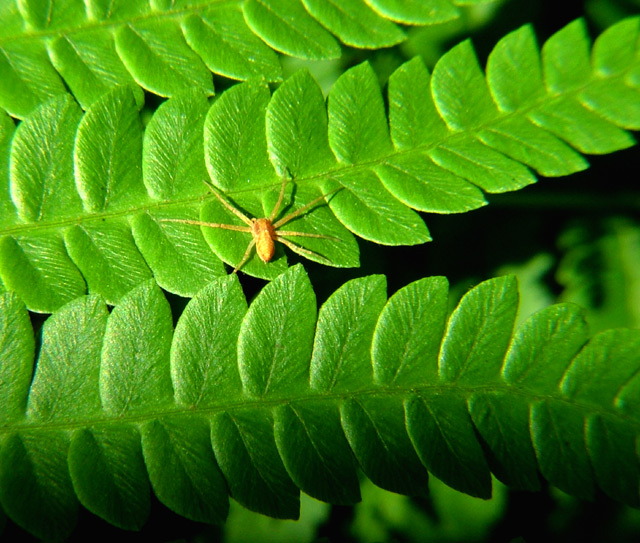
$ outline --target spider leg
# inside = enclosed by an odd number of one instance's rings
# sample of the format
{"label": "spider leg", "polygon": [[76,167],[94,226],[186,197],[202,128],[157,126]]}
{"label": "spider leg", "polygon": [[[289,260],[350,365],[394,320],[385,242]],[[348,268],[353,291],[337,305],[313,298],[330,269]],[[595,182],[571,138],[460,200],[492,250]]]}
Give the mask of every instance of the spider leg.
{"label": "spider leg", "polygon": [[280,225],[281,226],[285,224],[306,211],[313,206],[320,202],[328,196],[341,189],[343,187],[339,187],[335,189],[326,193],[306,204],[300,208],[287,215],[273,224],[273,227],[277,229]]}
{"label": "spider leg", "polygon": [[277,215],[282,202],[284,196],[284,192],[286,184],[286,169],[283,173],[282,183],[280,191],[278,200],[269,217],[269,221],[272,222]]}
{"label": "spider leg", "polygon": [[290,249],[295,252],[299,252],[303,254],[308,256],[312,256],[319,259],[330,266],[332,263],[330,260],[316,252],[310,250],[302,247],[301,246],[283,238],[279,238],[278,240],[285,245]]}
{"label": "spider leg", "polygon": [[236,208],[229,203],[218,191],[213,185],[204,180],[203,181],[223,205],[230,211],[246,224],[251,226],[251,219],[245,215]]}
{"label": "spider leg", "polygon": [[252,232],[251,228],[249,227],[225,224],[213,223],[206,222],[197,220],[177,219],[159,219],[158,222],[169,222],[187,224],[194,225],[205,226],[213,228],[219,228],[248,233]]}
{"label": "spider leg", "polygon": [[241,267],[246,263],[250,255],[252,248],[255,246],[256,242],[255,238],[253,239],[252,239],[248,246],[242,259],[238,265],[235,268],[232,273],[236,274]]}
{"label": "spider leg", "polygon": [[341,239],[332,236],[328,236],[320,234],[302,232],[288,231],[282,231],[278,230],[276,233],[276,240],[280,241],[278,236],[286,236],[293,237],[291,236],[302,237],[319,238],[324,239],[328,239],[334,241],[342,241]]}

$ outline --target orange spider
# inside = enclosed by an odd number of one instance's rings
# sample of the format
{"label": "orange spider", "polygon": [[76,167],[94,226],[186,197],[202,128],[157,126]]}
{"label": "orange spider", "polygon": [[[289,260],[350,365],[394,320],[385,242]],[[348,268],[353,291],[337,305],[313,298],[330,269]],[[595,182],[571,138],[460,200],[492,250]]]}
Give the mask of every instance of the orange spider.
{"label": "orange spider", "polygon": [[278,213],[283,200],[286,183],[286,174],[283,174],[283,179],[278,200],[269,217],[265,218],[249,218],[236,208],[231,205],[212,185],[205,181],[207,186],[226,208],[244,222],[248,226],[241,226],[228,224],[212,223],[197,220],[177,219],[160,219],[160,222],[171,222],[219,228],[247,233],[251,233],[253,238],[250,242],[241,261],[232,272],[235,273],[246,263],[254,246],[256,247],[256,253],[263,262],[268,263],[273,257],[275,250],[275,241],[279,241],[291,249],[322,259],[330,264],[329,260],[314,252],[290,241],[285,237],[306,237],[328,239],[340,242],[339,238],[317,234],[301,232],[279,230],[279,228],[321,201],[327,196],[339,190],[341,187],[324,194],[285,216],[274,223],[273,222]]}

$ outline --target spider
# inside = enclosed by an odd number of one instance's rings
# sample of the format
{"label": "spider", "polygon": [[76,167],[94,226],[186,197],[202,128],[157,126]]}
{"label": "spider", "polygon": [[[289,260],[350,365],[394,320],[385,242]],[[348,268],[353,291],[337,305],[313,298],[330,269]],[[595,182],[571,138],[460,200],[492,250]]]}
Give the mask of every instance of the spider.
{"label": "spider", "polygon": [[206,222],[197,220],[177,219],[160,219],[161,222],[170,222],[219,228],[253,234],[243,257],[232,273],[236,273],[248,260],[254,245],[258,256],[264,263],[268,263],[273,257],[275,250],[275,241],[279,241],[289,248],[307,255],[310,255],[331,262],[315,252],[289,241],[286,237],[304,237],[328,239],[341,241],[337,238],[319,234],[279,230],[279,228],[300,215],[332,193],[336,192],[339,188],[324,194],[278,220],[273,222],[279,211],[283,200],[287,177],[284,173],[279,196],[276,204],[268,218],[252,218],[248,217],[230,203],[208,182],[204,181],[207,186],[224,206],[248,226],[243,226]]}

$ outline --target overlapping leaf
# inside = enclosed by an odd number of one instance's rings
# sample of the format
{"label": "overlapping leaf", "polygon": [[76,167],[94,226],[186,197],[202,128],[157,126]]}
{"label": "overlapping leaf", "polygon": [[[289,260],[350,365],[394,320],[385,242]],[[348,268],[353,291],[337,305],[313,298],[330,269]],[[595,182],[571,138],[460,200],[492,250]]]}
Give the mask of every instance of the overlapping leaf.
{"label": "overlapping leaf", "polygon": [[[485,204],[482,192],[513,191],[535,181],[534,171],[544,176],[565,176],[588,166],[581,153],[606,153],[635,144],[627,130],[640,128],[637,38],[640,20],[632,17],[605,31],[590,51],[583,22],[575,21],[548,40],[540,55],[529,26],[505,36],[490,55],[485,79],[468,41],[456,46],[439,61],[431,78],[419,58],[402,65],[390,78],[388,118],[376,77],[367,63],[354,67],[338,79],[325,106],[318,84],[305,71],[294,74],[270,96],[266,83],[253,80],[228,90],[210,108],[201,89],[191,89],[160,106],[143,134],[135,94],[121,86],[94,103],[84,115],[67,95],[54,98],[28,117],[13,134],[9,119],[2,123],[0,165],[8,159],[9,188],[0,189],[0,276],[6,289],[18,292],[32,310],[50,312],[88,289],[112,303],[152,275],[165,290],[190,296],[224,269],[216,256],[234,266],[242,259],[250,238],[244,233],[161,221],[168,218],[243,225],[201,183],[208,176],[247,216],[268,217],[276,204],[281,175],[291,176],[279,218],[326,193],[328,205],[319,205],[287,224],[287,230],[317,234],[326,238],[299,238],[305,257],[347,268],[358,264],[357,245],[351,233],[384,245],[419,244],[431,238],[417,211],[444,213],[469,211]],[[264,264],[254,255],[243,268],[243,272],[271,279],[287,268],[284,253],[279,248],[272,263]]]}
{"label": "overlapping leaf", "polygon": [[0,505],[10,518],[38,536],[62,538],[72,529],[79,504],[121,528],[139,529],[148,514],[149,485],[164,504],[194,520],[217,523],[225,520],[229,494],[249,509],[280,518],[297,518],[300,490],[323,501],[347,504],[360,500],[356,466],[380,487],[409,495],[426,494],[429,471],[455,489],[484,498],[491,496],[490,471],[512,488],[537,490],[540,475],[570,494],[590,499],[598,487],[615,499],[638,506],[640,469],[635,447],[640,437],[640,331],[608,330],[589,338],[581,309],[571,304],[553,305],[533,315],[514,333],[518,296],[515,280],[508,276],[484,282],[467,293],[447,320],[447,282],[441,277],[426,278],[406,286],[387,300],[384,278],[373,276],[352,280],[329,297],[316,318],[316,302],[309,280],[299,265],[270,282],[248,307],[235,276],[215,279],[188,304],[172,335],[170,308],[158,288],[150,281],[126,295],[110,314],[99,296],[79,297],[46,320],[33,380],[34,341],[26,311],[15,294],[3,294],[0,304]]}
{"label": "overlapping leaf", "polygon": [[640,271],[637,265],[640,260],[640,229],[637,222],[619,218],[608,219],[601,221],[590,221],[586,224],[581,222],[564,232],[560,239],[559,245],[565,255],[558,265],[557,280],[564,288],[560,300],[576,303],[589,310],[589,322],[592,329],[599,330],[621,326],[640,327]]}
{"label": "overlapping leaf", "polygon": [[[469,4],[469,0],[434,0],[408,3],[392,0],[333,2],[310,0],[236,0],[231,2],[175,0],[108,2],[93,0],[5,0],[0,7],[0,105],[14,116],[23,118],[48,99],[65,91],[65,84],[85,110],[116,85],[134,85],[136,101],[143,101],[142,89],[170,97],[195,87],[208,94],[215,92],[210,72],[239,80],[257,77],[272,81],[281,81],[281,68],[275,51],[306,59],[327,59],[340,57],[341,51],[337,38],[347,45],[366,48],[388,47],[403,41],[406,35],[397,24],[430,25],[454,19],[460,15],[457,5]],[[496,0],[481,0],[474,3],[489,3]]]}

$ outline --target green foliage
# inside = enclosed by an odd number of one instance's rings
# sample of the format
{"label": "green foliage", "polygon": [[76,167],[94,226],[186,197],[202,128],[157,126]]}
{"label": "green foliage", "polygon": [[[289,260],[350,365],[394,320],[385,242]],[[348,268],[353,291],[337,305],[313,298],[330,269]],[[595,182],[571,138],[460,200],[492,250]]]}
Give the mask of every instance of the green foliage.
{"label": "green foliage", "polygon": [[[639,332],[615,327],[637,325],[639,225],[619,217],[601,219],[567,230],[559,248],[565,254],[556,269],[552,247],[503,267],[523,271],[521,315],[516,281],[509,276],[484,281],[461,297],[466,287],[492,272],[481,264],[488,238],[509,239],[505,228],[493,236],[477,213],[451,219],[448,224],[483,225],[460,244],[435,215],[464,214],[546,177],[566,176],[589,167],[585,155],[604,154],[631,147],[640,124],[638,43],[640,18],[628,18],[608,28],[591,44],[584,21],[577,19],[538,46],[531,26],[522,26],[496,43],[483,70],[468,39],[453,47],[428,69],[419,57],[406,61],[398,47],[366,56],[349,48],[386,48],[429,32],[451,35],[441,23],[493,11],[489,0],[345,0],[147,1],[12,0],[0,4],[0,108],[0,202],[0,530],[8,519],[40,538],[64,540],[73,529],[81,506],[120,529],[141,530],[153,507],[151,492],[169,509],[193,521],[220,524],[240,506],[277,519],[296,519],[305,494],[332,504],[351,505],[361,500],[361,471],[377,486],[425,503],[444,486],[483,499],[504,491],[495,478],[514,490],[537,491],[547,483],[581,500],[603,495],[640,508]],[[301,237],[299,256],[341,269],[359,266],[359,236],[365,263],[371,264],[371,247],[417,245],[432,240],[423,218],[440,239],[452,239],[449,255],[466,256],[464,277],[449,290],[440,270],[387,278],[395,293],[387,299],[385,275],[368,275],[346,282],[317,307],[338,270],[328,270],[313,286],[300,264],[289,268],[281,246],[267,265],[253,255],[240,271],[272,282],[255,295],[224,269],[241,261],[251,237],[247,233],[164,221],[177,219],[243,225],[201,182],[209,179],[231,204],[252,218],[272,214],[284,175],[288,180],[278,219],[321,197],[323,201],[288,223],[285,229],[324,237]],[[307,69],[283,78],[277,51],[311,61],[333,58],[336,81],[325,93]],[[418,269],[421,253],[389,251],[396,267]],[[215,98],[212,73],[240,80]],[[441,536],[419,516],[403,522]],[[551,270],[564,290],[555,306]],[[192,298],[182,312],[175,294]],[[156,107],[145,91],[167,98]],[[518,224],[518,245],[530,234]],[[513,257],[505,240],[500,253]],[[27,312],[53,313],[46,320]],[[408,25],[430,25],[423,33]]]}
{"label": "green foliage", "polygon": [[[201,184],[207,174],[219,188],[233,194],[233,203],[253,217],[269,216],[277,199],[279,178],[288,171],[294,179],[285,196],[288,212],[338,188],[326,201],[290,223],[291,230],[324,235],[330,238],[302,238],[301,245],[314,252],[301,255],[342,268],[358,265],[358,247],[352,234],[385,245],[415,245],[432,239],[417,212],[452,213],[472,210],[486,204],[481,190],[493,193],[517,190],[536,181],[531,169],[544,176],[565,176],[588,167],[581,153],[606,153],[631,146],[635,141],[625,129],[639,128],[638,90],[634,85],[639,62],[633,48],[638,36],[638,19],[628,19],[603,33],[590,53],[583,22],[575,21],[549,39],[540,56],[530,28],[525,26],[502,39],[488,58],[486,80],[467,41],[440,58],[431,77],[418,58],[405,63],[390,76],[388,117],[376,77],[366,62],[344,72],[331,90],[326,109],[319,86],[305,70],[295,73],[270,96],[266,83],[253,80],[226,91],[210,108],[200,88],[187,91],[162,104],[143,131],[134,93],[121,86],[97,99],[84,115],[68,95],[57,96],[39,108],[12,133],[10,120],[3,124],[2,140],[9,149],[9,191],[1,192],[0,275],[6,289],[18,292],[32,311],[50,312],[88,290],[115,304],[132,288],[152,277],[166,290],[189,297],[225,270],[218,259],[235,266],[242,259],[250,237],[240,232],[160,221],[169,217],[228,224],[243,224]],[[286,269],[286,257],[280,248],[273,262],[265,264],[253,256],[242,269],[246,273],[270,280]]]}
{"label": "green foliage", "polygon": [[0,106],[16,117],[23,118],[51,97],[65,93],[65,84],[85,110],[117,85],[134,85],[136,101],[142,103],[143,89],[170,98],[195,87],[205,94],[214,94],[211,72],[240,81],[256,77],[276,82],[283,79],[276,51],[305,59],[328,59],[340,57],[341,49],[336,37],[347,45],[364,48],[388,47],[406,39],[405,33],[397,24],[432,25],[460,17],[459,5],[491,3],[496,0],[431,0],[424,2],[375,1],[349,0],[336,4],[315,0],[237,0],[229,2],[181,0],[131,0],[106,2],[99,0],[6,0],[0,6],[0,48],[3,52],[0,62]]}
{"label": "green foliage", "polygon": [[553,305],[531,316],[514,334],[518,295],[514,278],[507,276],[484,282],[467,293],[447,320],[447,283],[443,277],[424,278],[401,289],[387,301],[384,278],[374,275],[346,282],[322,305],[316,322],[316,302],[310,282],[301,266],[295,266],[264,287],[248,308],[236,276],[217,279],[192,298],[172,333],[170,309],[160,290],[150,281],[128,293],[110,314],[97,296],[78,297],[46,321],[32,385],[34,342],[24,307],[13,294],[2,295],[1,371],[0,502],[10,518],[40,537],[63,538],[72,528],[79,504],[119,527],[140,529],[149,511],[149,484],[161,501],[192,520],[222,522],[228,510],[228,493],[249,509],[280,518],[297,518],[300,490],[323,501],[350,504],[360,499],[356,465],[378,486],[404,494],[423,495],[427,492],[427,470],[454,488],[482,498],[491,496],[490,470],[512,488],[539,489],[538,470],[551,483],[572,494],[589,499],[598,486],[613,498],[638,506],[640,473],[635,451],[640,429],[637,406],[640,402],[640,332],[613,329],[588,338],[582,310],[571,304]]}
{"label": "green foliage", "polygon": [[430,481],[430,493],[429,500],[433,505],[433,509],[427,513],[419,507],[419,503],[406,496],[389,493],[365,480],[362,484],[363,502],[356,507],[353,525],[353,536],[364,543],[373,543],[381,541],[391,541],[400,539],[412,543],[442,543],[462,541],[480,541],[491,538],[492,527],[504,512],[505,500],[505,487],[499,484],[495,484],[494,493],[491,500],[482,500],[453,490],[433,477]]}
{"label": "green foliage", "polygon": [[560,299],[575,303],[589,309],[589,322],[591,329],[598,331],[621,326],[640,327],[640,271],[636,265],[640,260],[640,228],[630,220],[619,218],[610,218],[603,221],[586,225],[581,222],[575,224],[565,232],[560,241],[564,256],[559,265],[557,273],[559,282],[564,288]]}

